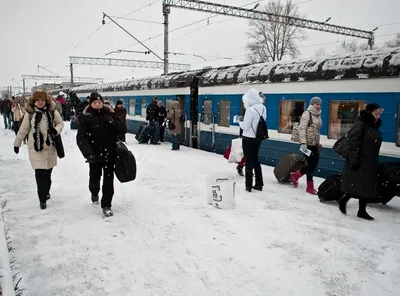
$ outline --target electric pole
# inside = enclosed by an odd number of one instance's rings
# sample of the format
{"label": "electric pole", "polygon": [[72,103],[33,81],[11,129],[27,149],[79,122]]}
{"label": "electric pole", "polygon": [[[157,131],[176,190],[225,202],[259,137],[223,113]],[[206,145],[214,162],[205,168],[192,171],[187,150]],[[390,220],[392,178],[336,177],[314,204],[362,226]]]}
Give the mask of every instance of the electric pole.
{"label": "electric pole", "polygon": [[168,74],[169,60],[168,51],[169,53],[169,21],[170,7],[166,5],[163,5],[164,26],[164,74]]}

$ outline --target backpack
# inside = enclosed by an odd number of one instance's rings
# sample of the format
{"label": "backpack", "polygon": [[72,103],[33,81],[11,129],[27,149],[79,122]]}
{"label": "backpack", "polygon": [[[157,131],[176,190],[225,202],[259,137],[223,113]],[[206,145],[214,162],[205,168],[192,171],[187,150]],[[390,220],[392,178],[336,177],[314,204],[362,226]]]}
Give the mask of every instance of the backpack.
{"label": "backpack", "polygon": [[267,124],[263,117],[262,116],[263,113],[260,115],[258,111],[254,108],[253,108],[258,114],[260,116],[259,121],[257,127],[257,131],[254,131],[253,126],[252,128],[255,134],[256,138],[262,141],[269,138]]}
{"label": "backpack", "polygon": [[120,141],[116,144],[117,146],[114,171],[117,178],[121,183],[123,183],[135,180],[136,176],[137,169],[135,157],[132,153],[122,141]]}

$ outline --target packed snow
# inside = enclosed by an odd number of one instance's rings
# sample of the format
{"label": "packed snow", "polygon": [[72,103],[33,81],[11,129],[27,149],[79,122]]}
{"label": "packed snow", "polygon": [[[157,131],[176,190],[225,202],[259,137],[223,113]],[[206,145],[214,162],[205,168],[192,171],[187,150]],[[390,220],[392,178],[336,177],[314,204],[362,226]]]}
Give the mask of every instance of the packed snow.
{"label": "packed snow", "polygon": [[[222,156],[181,146],[181,151],[172,151],[169,142],[156,146],[138,144],[133,135],[127,135],[128,146],[135,155],[138,166],[137,180],[123,185],[116,180],[113,204],[114,217],[103,218],[100,207],[91,203],[88,187],[88,166],[76,145],[76,130],[70,130],[68,122],[62,136],[67,155],[53,171],[51,197],[46,210],[40,210],[33,171],[28,160],[27,146],[23,145],[18,156],[13,151],[14,132],[4,129],[1,122],[0,161],[0,200],[7,200],[10,211],[5,214],[5,222],[15,250],[11,256],[16,259],[15,270],[22,279],[19,286],[25,289],[24,296],[85,295],[242,295],[400,295],[400,199],[395,197],[388,205],[370,205],[368,211],[377,220],[370,222],[356,217],[358,205],[354,199],[348,203],[348,216],[340,214],[336,202],[323,204],[316,197],[305,193],[304,176],[297,189],[277,183],[271,167],[263,166],[264,191],[247,193],[244,188],[244,178],[236,174],[235,164],[230,164]],[[211,175],[236,179],[236,209],[222,210],[206,204],[206,181]],[[317,186],[323,181],[316,178]]]}

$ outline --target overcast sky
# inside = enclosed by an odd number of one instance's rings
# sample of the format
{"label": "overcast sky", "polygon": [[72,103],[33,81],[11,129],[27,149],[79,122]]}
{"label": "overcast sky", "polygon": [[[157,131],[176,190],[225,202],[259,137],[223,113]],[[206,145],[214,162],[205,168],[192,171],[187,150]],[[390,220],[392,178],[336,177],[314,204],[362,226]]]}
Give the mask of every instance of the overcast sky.
{"label": "overcast sky", "polygon": [[[69,76],[69,56],[102,57],[109,52],[118,49],[137,50],[141,51],[146,50],[134,40],[114,24],[101,25],[103,11],[111,16],[122,16],[132,12],[127,18],[150,21],[155,23],[118,19],[117,21],[137,38],[142,41],[163,58],[163,36],[149,40],[149,38],[163,33],[162,0],[0,0],[0,90],[9,84],[14,87],[22,86],[22,74],[53,75],[42,69],[38,70],[38,64],[59,75]],[[209,66],[220,66],[246,62],[245,46],[247,41],[248,20],[219,16],[210,18],[207,26],[207,18],[213,15],[175,8],[171,8],[170,21],[170,31],[202,19],[205,20],[170,33],[170,51],[182,53],[200,55],[208,61],[192,56],[170,56],[170,62],[189,63],[193,69]],[[323,21],[331,17],[330,23],[367,30],[380,26],[376,33],[376,44],[380,44],[395,37],[400,31],[400,0],[295,0],[302,15],[309,19]],[[162,69],[154,69],[76,65],[74,75],[81,77],[99,77],[109,81],[116,81],[134,77],[154,76],[163,73]],[[332,34],[306,30],[307,40],[298,43],[303,57],[310,57],[320,48],[324,48],[327,54],[334,52],[347,37]],[[107,57],[159,61],[154,55],[124,53],[107,55]],[[208,0],[212,2],[238,6],[254,7],[255,0]],[[28,87],[34,85],[34,81],[27,81]],[[261,4],[269,2],[264,0]]]}

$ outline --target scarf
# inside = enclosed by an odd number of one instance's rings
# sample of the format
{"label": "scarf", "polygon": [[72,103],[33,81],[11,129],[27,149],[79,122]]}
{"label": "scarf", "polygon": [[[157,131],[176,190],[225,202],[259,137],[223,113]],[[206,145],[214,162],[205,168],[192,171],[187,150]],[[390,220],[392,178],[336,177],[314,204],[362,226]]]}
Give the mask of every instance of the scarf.
{"label": "scarf", "polygon": [[42,119],[44,113],[45,115],[45,120],[47,133],[47,137],[45,142],[47,146],[54,146],[54,140],[53,136],[50,131],[52,120],[52,118],[47,108],[46,107],[42,108],[40,108],[36,107],[35,115],[34,130],[33,136],[34,140],[34,148],[36,152],[39,152],[43,150],[44,138],[40,130],[39,124]]}

